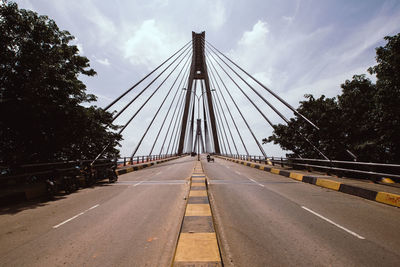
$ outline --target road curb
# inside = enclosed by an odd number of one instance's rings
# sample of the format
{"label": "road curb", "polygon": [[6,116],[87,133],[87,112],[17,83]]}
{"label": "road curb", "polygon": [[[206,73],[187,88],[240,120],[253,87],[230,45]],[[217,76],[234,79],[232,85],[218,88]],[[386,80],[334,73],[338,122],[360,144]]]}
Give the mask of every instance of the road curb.
{"label": "road curb", "polygon": [[283,176],[299,181],[319,186],[325,188],[356,196],[370,200],[378,202],[397,207],[400,207],[400,195],[394,194],[392,193],[376,191],[343,183],[317,177],[289,171],[285,170],[276,169],[269,166],[265,166],[261,164],[257,164],[249,162],[220,156],[216,156],[216,157],[229,161],[251,167],[266,171]]}
{"label": "road curb", "polygon": [[180,231],[172,265],[174,267],[203,267],[207,266],[218,267],[222,266],[221,256],[216,234],[209,200],[205,175],[200,162],[196,162],[196,165],[190,179],[190,190]]}
{"label": "road curb", "polygon": [[142,164],[137,164],[134,166],[121,169],[115,171],[118,176],[124,174],[129,173],[135,171],[141,170],[141,169],[165,162],[179,158],[180,157],[171,157],[173,158],[164,159],[151,162]]}

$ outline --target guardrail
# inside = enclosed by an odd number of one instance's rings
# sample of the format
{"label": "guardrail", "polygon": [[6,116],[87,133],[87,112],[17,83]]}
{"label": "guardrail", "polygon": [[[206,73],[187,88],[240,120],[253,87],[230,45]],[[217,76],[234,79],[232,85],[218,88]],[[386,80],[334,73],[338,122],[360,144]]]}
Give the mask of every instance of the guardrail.
{"label": "guardrail", "polygon": [[155,161],[171,157],[178,155],[176,154],[164,154],[160,155],[148,155],[144,156],[128,157],[122,157],[117,159],[118,166],[124,166],[131,165],[148,162]]}
{"label": "guardrail", "polygon": [[368,162],[343,161],[335,160],[312,159],[304,158],[293,158],[273,157],[269,157],[250,155],[234,155],[220,154],[223,156],[243,160],[267,164],[274,165],[279,165],[282,167],[290,167],[296,169],[304,169],[310,171],[314,170],[321,171],[330,174],[334,174],[340,177],[344,176],[353,178],[366,179],[374,181],[379,181],[383,178],[390,178],[396,182],[400,182],[400,165],[396,164],[388,164]]}
{"label": "guardrail", "polygon": [[0,166],[0,189],[4,192],[16,188],[27,187],[38,185],[45,185],[50,197],[59,191],[65,191],[65,193],[70,193],[80,187],[86,186],[90,186],[101,180],[107,179],[111,182],[115,182],[117,178],[115,170],[119,167],[164,159],[175,155],[155,155],[139,156],[132,158],[125,157],[117,159],[115,158],[92,160],[82,160],[42,163],[25,164],[12,166]]}

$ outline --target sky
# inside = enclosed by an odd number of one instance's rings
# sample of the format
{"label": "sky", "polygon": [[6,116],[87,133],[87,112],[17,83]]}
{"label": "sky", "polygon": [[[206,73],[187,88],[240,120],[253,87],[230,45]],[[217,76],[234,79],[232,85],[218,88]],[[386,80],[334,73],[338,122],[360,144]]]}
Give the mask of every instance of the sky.
{"label": "sky", "polygon": [[[97,73],[95,77],[81,77],[87,87],[88,92],[98,96],[97,106],[104,107],[147,74],[191,39],[192,33],[205,31],[207,40],[294,107],[304,100],[304,94],[323,95],[333,97],[341,93],[340,84],[354,75],[367,73],[368,67],[375,65],[375,48],[385,44],[383,37],[400,33],[400,0],[260,0],[256,1],[244,0],[190,0],[105,1],[85,0],[16,0],[20,8],[30,9],[42,15],[47,15],[56,22],[60,29],[69,31],[76,39],[71,43],[78,46],[81,55],[86,56]],[[130,156],[151,120],[162,98],[161,92],[124,132],[121,150],[121,156]],[[231,89],[242,110],[248,116],[248,120],[258,140],[270,136],[273,130],[240,93]],[[147,155],[161,123],[158,119],[138,150],[138,155]],[[261,155],[242,121],[239,125],[243,132],[250,154]],[[263,146],[268,156],[284,156],[285,152],[278,145],[268,144]],[[256,104],[263,109],[274,124],[283,123],[282,119],[267,108],[264,102],[256,100]],[[293,113],[264,92],[259,91],[287,117],[293,117]],[[121,116],[115,123],[123,124],[137,108],[138,104]],[[118,109],[135,95],[134,91],[113,108]],[[145,100],[145,95],[137,100]],[[165,113],[166,104],[161,113]]]}

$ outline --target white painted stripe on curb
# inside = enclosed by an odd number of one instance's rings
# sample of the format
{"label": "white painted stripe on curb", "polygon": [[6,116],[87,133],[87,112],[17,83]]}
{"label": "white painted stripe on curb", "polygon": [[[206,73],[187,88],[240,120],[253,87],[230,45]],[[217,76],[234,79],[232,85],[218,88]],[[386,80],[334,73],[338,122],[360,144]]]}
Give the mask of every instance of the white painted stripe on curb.
{"label": "white painted stripe on curb", "polygon": [[366,239],[362,236],[361,236],[354,232],[342,226],[319,214],[304,206],[300,206],[304,209],[320,218],[330,223],[343,230],[356,237],[360,239]]}

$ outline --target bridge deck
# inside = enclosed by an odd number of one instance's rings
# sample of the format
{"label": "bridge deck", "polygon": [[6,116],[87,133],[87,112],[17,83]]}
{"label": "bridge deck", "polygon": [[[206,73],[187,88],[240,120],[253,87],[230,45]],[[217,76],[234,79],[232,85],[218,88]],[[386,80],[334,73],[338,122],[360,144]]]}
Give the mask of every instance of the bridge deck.
{"label": "bridge deck", "polygon": [[[398,222],[400,209],[338,192],[300,182],[280,176],[216,158],[215,163],[207,163],[203,157],[203,169],[208,178],[211,208],[225,266],[307,265],[396,266],[400,259],[400,226]],[[189,188],[188,180],[194,168],[196,158],[186,157],[119,176],[118,183],[88,188],[52,202],[23,204],[2,209],[0,219],[0,266],[56,266],[60,265],[91,266],[170,266],[175,251]]]}

